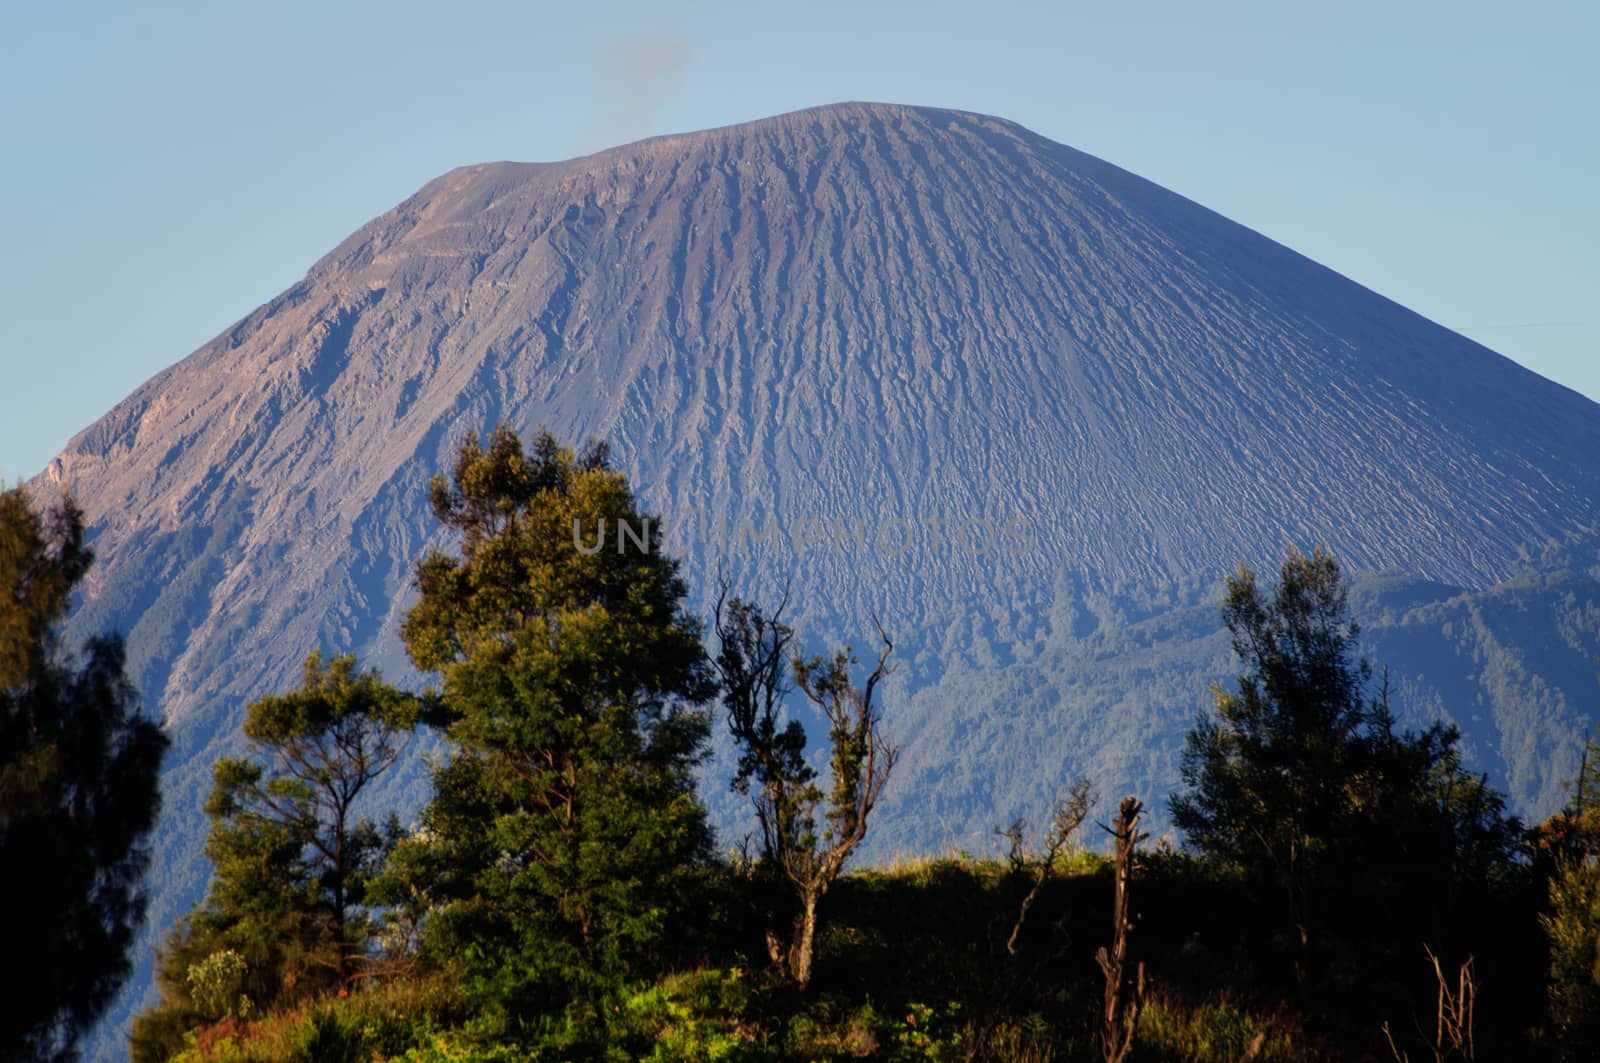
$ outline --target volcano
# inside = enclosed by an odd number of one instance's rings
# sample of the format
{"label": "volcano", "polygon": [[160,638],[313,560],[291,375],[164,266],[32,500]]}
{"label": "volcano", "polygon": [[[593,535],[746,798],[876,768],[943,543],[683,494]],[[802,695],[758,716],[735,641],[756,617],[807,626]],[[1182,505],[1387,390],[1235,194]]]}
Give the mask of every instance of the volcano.
{"label": "volcano", "polygon": [[[1068,777],[1088,771],[1106,793],[1137,791],[1158,807],[1174,783],[1182,732],[1231,666],[1215,605],[1221,577],[1242,562],[1270,570],[1290,545],[1330,547],[1357,579],[1356,607],[1403,716],[1456,720],[1470,756],[1531,816],[1553,809],[1592,710],[1600,516],[1600,406],[1205,208],[1107,163],[992,116],[926,108],[852,102],[694,134],[661,137],[560,163],[493,163],[452,170],[346,239],[294,286],[143,386],[71,442],[40,480],[72,489],[88,516],[99,561],[75,625],[127,631],[132,675],[173,734],[152,926],[160,934],[204,886],[202,805],[212,760],[234,748],[246,703],[293,684],[310,650],[355,651],[397,680],[415,681],[396,638],[416,559],[443,539],[426,506],[426,486],[465,436],[499,425],[603,441],[657,513],[703,613],[720,571],[747,597],[790,583],[796,625],[811,642],[866,641],[875,612],[898,644],[891,721],[906,751],[879,840],[898,849],[987,848],[993,825],[1042,809]],[[731,833],[740,810],[708,776],[707,796]]]}

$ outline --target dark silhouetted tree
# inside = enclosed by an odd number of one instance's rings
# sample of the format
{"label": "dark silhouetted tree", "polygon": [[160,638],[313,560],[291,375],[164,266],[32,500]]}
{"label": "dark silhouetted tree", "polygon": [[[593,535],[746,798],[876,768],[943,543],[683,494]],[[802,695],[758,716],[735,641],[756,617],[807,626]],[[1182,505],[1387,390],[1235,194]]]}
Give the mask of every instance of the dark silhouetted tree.
{"label": "dark silhouetted tree", "polygon": [[1106,828],[1113,838],[1113,937],[1111,946],[1097,949],[1096,960],[1105,978],[1099,1039],[1104,1060],[1108,1063],[1122,1063],[1130,1057],[1144,1001],[1145,987],[1144,963],[1130,961],[1128,940],[1134,921],[1131,905],[1132,881],[1137,868],[1136,849],[1148,836],[1138,829],[1144,805],[1135,797],[1127,796],[1122,800],[1114,827]]}
{"label": "dark silhouetted tree", "polygon": [[1385,689],[1369,698],[1370,668],[1357,654],[1358,626],[1350,615],[1344,578],[1334,557],[1319,550],[1309,556],[1294,551],[1283,563],[1276,586],[1265,592],[1247,568],[1228,579],[1222,612],[1243,669],[1232,690],[1214,687],[1215,715],[1202,718],[1188,736],[1182,762],[1183,791],[1170,802],[1175,824],[1199,852],[1245,871],[1251,880],[1274,893],[1297,976],[1303,982],[1334,939],[1409,960],[1419,940],[1439,940],[1463,892],[1482,893],[1520,844],[1520,825],[1504,816],[1503,797],[1461,767],[1455,728],[1437,724],[1417,733],[1397,732]]}
{"label": "dark silhouetted tree", "polygon": [[793,891],[783,872],[793,853],[806,843],[805,832],[814,829],[814,809],[821,795],[814,782],[816,773],[806,760],[807,737],[801,722],[786,718],[785,700],[792,691],[793,629],[781,620],[788,595],[770,615],[740,599],[727,600],[725,585],[716,606],[714,624],[719,645],[714,660],[721,680],[723,704],[739,760],[731,784],[733,791],[749,796],[757,822],[759,850],[746,868],[760,883],[766,920],[765,939],[770,960],[786,970],[789,929],[795,916]]}
{"label": "dark silhouetted tree", "polygon": [[39,512],[21,487],[0,492],[0,871],[10,915],[5,941],[4,985],[0,987],[0,1043],[10,1059],[64,1059],[73,1057],[75,1040],[101,1013],[129,971],[127,952],[146,905],[140,884],[148,862],[145,841],[159,811],[158,772],[166,741],[156,724],[138,714],[136,693],[125,677],[122,642],[111,634],[93,638],[75,655],[62,645],[59,630],[69,611],[72,593],[94,560],[84,545],[82,516],[69,499]]}

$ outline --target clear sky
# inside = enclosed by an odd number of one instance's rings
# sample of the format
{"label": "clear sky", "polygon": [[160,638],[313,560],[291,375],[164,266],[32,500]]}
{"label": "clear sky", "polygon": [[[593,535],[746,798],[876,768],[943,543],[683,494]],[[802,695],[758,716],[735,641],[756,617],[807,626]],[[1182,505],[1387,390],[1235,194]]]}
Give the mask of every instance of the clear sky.
{"label": "clear sky", "polygon": [[350,232],[448,168],[486,160],[556,160],[651,134],[711,127],[847,98],[946,106],[996,114],[1125,167],[1240,221],[1568,386],[1600,400],[1600,139],[1600,3],[1345,1],[1335,4],[1193,2],[885,3],[608,3],[160,0],[58,3],[0,2],[0,477],[28,476],[129,391],[286,287]]}

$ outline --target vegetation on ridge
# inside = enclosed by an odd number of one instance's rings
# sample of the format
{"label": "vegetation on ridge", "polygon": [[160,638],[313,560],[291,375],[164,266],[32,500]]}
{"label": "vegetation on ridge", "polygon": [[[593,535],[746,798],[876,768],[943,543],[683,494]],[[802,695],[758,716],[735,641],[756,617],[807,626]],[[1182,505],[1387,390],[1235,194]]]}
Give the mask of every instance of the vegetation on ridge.
{"label": "vegetation on ridge", "polygon": [[[1241,671],[1187,737],[1183,787],[1170,804],[1189,851],[1148,847],[1136,798],[1120,802],[1109,860],[1091,853],[1092,787],[1068,783],[1039,841],[1022,821],[1005,826],[1006,860],[953,856],[887,869],[846,869],[891,780],[896,754],[875,700],[893,650],[888,635],[866,676],[851,650],[804,660],[778,607],[726,598],[708,651],[655,523],[599,448],[574,454],[543,434],[530,447],[505,429],[462,446],[452,475],[430,489],[436,515],[460,534],[459,554],[432,553],[417,566],[420,598],[403,625],[408,653],[441,684],[417,696],[396,690],[349,658],[309,659],[301,689],[256,703],[246,726],[256,757],[217,765],[212,803],[213,887],[165,950],[161,1003],[136,1022],[135,1060],[884,1059],[1096,1060],[1587,1057],[1600,1027],[1596,773],[1586,758],[1568,811],[1526,832],[1483,779],[1464,772],[1452,728],[1398,729],[1385,687],[1358,658],[1344,575],[1328,553],[1290,554],[1270,587],[1246,569],[1229,578],[1223,609]],[[731,785],[753,804],[756,848],[718,860],[693,783],[719,696],[741,758]],[[430,803],[410,830],[357,817],[358,800],[417,725],[443,733]],[[797,689],[827,719],[826,787],[786,699]]]}

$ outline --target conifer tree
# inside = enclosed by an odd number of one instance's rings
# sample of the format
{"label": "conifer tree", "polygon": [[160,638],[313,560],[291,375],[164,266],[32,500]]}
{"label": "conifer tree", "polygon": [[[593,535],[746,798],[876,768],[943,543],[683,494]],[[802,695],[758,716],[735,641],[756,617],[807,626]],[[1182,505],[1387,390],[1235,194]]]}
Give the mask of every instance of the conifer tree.
{"label": "conifer tree", "polygon": [[1308,556],[1292,551],[1269,592],[1247,568],[1228,579],[1222,612],[1243,669],[1232,690],[1214,686],[1215,716],[1201,718],[1187,737],[1181,768],[1185,788],[1170,801],[1174,822],[1199,852],[1240,869],[1265,891],[1302,984],[1320,963],[1335,939],[1385,951],[1448,933],[1453,900],[1468,892],[1480,898],[1521,841],[1520,824],[1504,815],[1504,798],[1462,767],[1455,728],[1437,723],[1417,733],[1397,731],[1385,688],[1369,693],[1370,667],[1358,655],[1359,627],[1349,613],[1347,584],[1333,555],[1320,550]]}
{"label": "conifer tree", "polygon": [[[327,991],[345,992],[367,969],[376,928],[368,889],[400,831],[397,820],[382,826],[359,813],[363,793],[402,756],[423,701],[386,683],[376,671],[359,672],[352,654],[326,660],[315,652],[306,661],[299,689],[252,703],[244,727],[253,756],[219,760],[213,767],[214,787],[206,809],[213,825],[205,848],[214,873],[205,899],[172,935],[163,953],[160,975],[164,1003],[137,1018],[134,1033],[135,1059],[161,1059],[198,1023],[264,1011],[281,1002]],[[214,974],[227,971],[228,992],[218,991]]]}
{"label": "conifer tree", "polygon": [[400,758],[418,719],[420,700],[384,682],[376,671],[358,672],[354,655],[337,656],[326,662],[318,652],[307,659],[300,689],[251,704],[244,729],[257,758],[221,760],[214,768],[215,788],[207,809],[214,822],[208,851],[216,870],[212,905],[221,913],[249,908],[263,898],[280,912],[246,932],[272,934],[287,974],[344,990],[356,977],[373,930],[365,904],[368,883],[380,868],[398,826],[384,830],[370,818],[359,816],[357,804],[365,790]]}
{"label": "conifer tree", "polygon": [[138,714],[136,692],[125,677],[122,641],[111,634],[93,638],[74,656],[59,636],[75,589],[89,569],[94,555],[84,546],[82,516],[70,499],[38,512],[22,487],[0,492],[0,871],[9,910],[0,998],[0,1042],[11,1059],[72,1059],[74,1040],[99,1016],[129,971],[127,952],[146,906],[141,884],[148,860],[145,844],[160,805],[156,778],[167,741],[155,723]]}
{"label": "conifer tree", "polygon": [[663,963],[661,951],[698,865],[708,860],[710,836],[691,775],[709,733],[704,703],[714,692],[697,625],[685,612],[677,563],[662,553],[660,522],[640,511],[625,477],[609,468],[602,448],[575,454],[541,432],[526,451],[515,433],[500,427],[483,443],[471,438],[460,447],[451,478],[437,477],[430,488],[434,513],[459,536],[458,553],[432,552],[417,567],[418,602],[403,622],[403,638],[416,666],[442,676],[442,722],[453,749],[435,773],[435,793],[417,837],[402,845],[395,864],[411,877],[401,890],[424,896],[432,912],[427,937],[433,955],[460,963],[486,1001],[516,1021],[575,1007],[568,1015],[602,1016],[602,1001],[624,981],[649,976]]}

